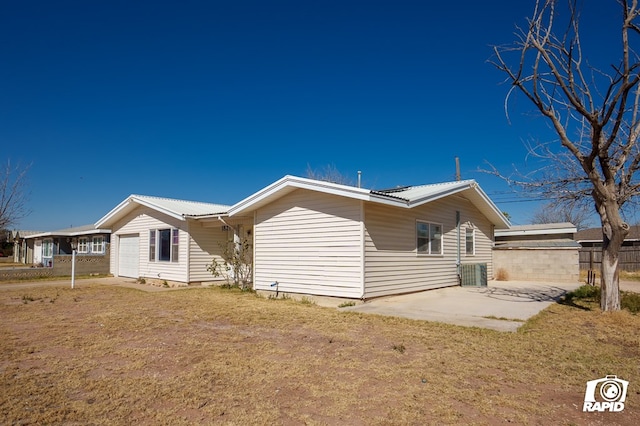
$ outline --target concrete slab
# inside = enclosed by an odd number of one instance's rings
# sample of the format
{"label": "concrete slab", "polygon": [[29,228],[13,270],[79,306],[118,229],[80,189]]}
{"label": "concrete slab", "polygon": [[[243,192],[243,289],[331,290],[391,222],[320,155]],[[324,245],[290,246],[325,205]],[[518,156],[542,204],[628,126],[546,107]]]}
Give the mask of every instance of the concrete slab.
{"label": "concrete slab", "polygon": [[512,281],[490,281],[488,287],[451,287],[404,295],[384,297],[368,301],[363,304],[340,309],[351,311],[401,317],[454,324],[458,325],[480,327],[509,332],[516,331],[522,323],[562,297],[566,293],[579,287],[582,283],[543,283]]}

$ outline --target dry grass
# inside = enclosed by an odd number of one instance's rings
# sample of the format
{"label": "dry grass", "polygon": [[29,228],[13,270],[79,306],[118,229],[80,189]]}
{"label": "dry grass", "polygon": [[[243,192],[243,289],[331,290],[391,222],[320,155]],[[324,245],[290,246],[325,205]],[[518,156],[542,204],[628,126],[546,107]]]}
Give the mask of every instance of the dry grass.
{"label": "dry grass", "polygon": [[[149,293],[124,288],[96,286],[76,289],[46,288],[0,292],[0,415],[3,424],[262,424],[532,424],[640,424],[639,317],[628,313],[602,314],[588,305],[554,305],[524,325],[517,334],[340,311],[287,300],[267,300],[253,294],[215,288]],[[589,414],[581,412],[586,381],[614,373],[631,383],[624,413]]]}

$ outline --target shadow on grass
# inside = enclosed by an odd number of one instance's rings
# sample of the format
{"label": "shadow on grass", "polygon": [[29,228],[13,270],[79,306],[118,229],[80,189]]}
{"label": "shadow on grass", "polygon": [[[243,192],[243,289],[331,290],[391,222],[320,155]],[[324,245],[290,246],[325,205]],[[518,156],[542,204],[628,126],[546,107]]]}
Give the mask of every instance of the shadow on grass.
{"label": "shadow on grass", "polygon": [[582,301],[591,304],[599,305],[600,301],[600,289],[601,288],[589,285],[583,285],[577,289],[568,293],[558,301],[559,304],[587,311],[591,311],[591,307],[576,303],[576,301]]}

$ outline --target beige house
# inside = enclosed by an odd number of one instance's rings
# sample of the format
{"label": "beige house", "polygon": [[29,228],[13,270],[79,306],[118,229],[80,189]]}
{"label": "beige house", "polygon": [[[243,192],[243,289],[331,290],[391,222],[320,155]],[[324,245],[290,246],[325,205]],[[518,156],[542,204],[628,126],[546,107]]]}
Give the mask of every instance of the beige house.
{"label": "beige house", "polygon": [[251,235],[251,220],[247,221],[240,218],[229,219],[226,214],[229,206],[224,205],[137,195],[131,195],[99,220],[95,226],[101,228],[110,228],[112,232],[110,273],[118,277],[141,278],[186,284],[208,282],[216,280],[207,269],[214,259],[221,259],[223,245],[242,234]]}
{"label": "beige house", "polygon": [[459,284],[460,265],[475,263],[486,264],[489,277],[493,274],[492,249],[495,229],[507,229],[510,223],[474,180],[380,190],[372,190],[291,176],[285,177],[232,206],[228,212],[229,218],[252,217],[254,245],[254,289],[260,290],[365,299],[386,295],[413,292]]}

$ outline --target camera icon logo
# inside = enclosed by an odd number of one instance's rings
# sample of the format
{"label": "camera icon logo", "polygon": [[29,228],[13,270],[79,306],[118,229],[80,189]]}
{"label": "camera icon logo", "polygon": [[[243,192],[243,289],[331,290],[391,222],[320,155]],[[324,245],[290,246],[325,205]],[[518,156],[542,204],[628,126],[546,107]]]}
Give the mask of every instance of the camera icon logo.
{"label": "camera icon logo", "polygon": [[583,412],[619,412],[623,410],[629,381],[619,379],[614,375],[608,375],[604,378],[588,381],[587,383],[583,408]]}

